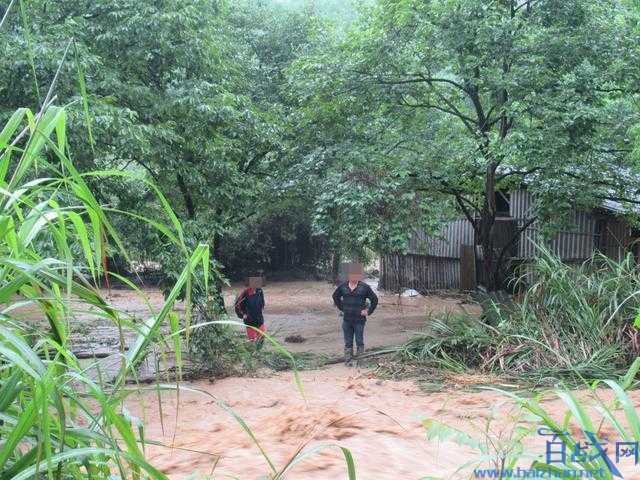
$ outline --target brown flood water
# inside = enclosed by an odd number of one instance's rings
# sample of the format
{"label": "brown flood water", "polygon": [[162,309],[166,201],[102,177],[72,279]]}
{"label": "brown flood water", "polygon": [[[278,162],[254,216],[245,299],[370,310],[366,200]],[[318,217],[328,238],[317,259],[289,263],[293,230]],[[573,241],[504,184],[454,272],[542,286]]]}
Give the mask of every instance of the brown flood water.
{"label": "brown flood water", "polygon": [[[492,438],[507,437],[512,430],[516,410],[506,396],[498,392],[454,390],[424,395],[413,381],[381,381],[367,371],[336,366],[322,370],[301,372],[306,398],[306,403],[297,390],[291,372],[274,374],[264,378],[228,378],[211,383],[206,381],[189,384],[226,402],[250,427],[277,469],[282,468],[303,445],[309,448],[328,443],[336,444],[350,449],[355,459],[358,479],[371,480],[420,479],[430,476],[446,479],[473,478],[469,469],[458,473],[459,468],[479,453],[468,447],[461,447],[450,441],[428,441],[421,421],[426,418],[436,419],[478,437],[490,417],[498,417],[490,424]],[[243,480],[265,478],[270,468],[255,445],[230,414],[218,407],[212,398],[196,393],[182,392],[176,417],[176,394],[167,392],[162,397],[164,435],[161,426],[156,393],[145,393],[129,401],[129,408],[145,420],[146,437],[176,448],[148,446],[149,460],[172,479],[201,478],[239,478]],[[327,480],[347,478],[345,463],[340,450],[326,449],[312,455],[294,467],[285,478],[293,480]],[[526,442],[529,450],[544,461],[545,439],[533,433]],[[544,403],[559,420],[566,410],[566,406],[554,397]],[[623,469],[626,479],[640,479],[637,468]],[[601,433],[615,444],[618,435],[606,426]],[[530,460],[521,462],[524,469],[532,465]],[[637,405],[640,396],[634,393],[632,397]],[[607,391],[602,397],[611,398]]]}
{"label": "brown flood water", "polygon": [[[265,321],[268,332],[291,351],[330,355],[342,354],[342,332],[336,308],[332,304],[331,296],[334,286],[327,282],[317,281],[285,281],[268,283],[264,288],[266,300]],[[379,306],[367,323],[365,338],[367,348],[397,345],[406,341],[416,332],[424,328],[428,315],[436,315],[451,312],[465,312],[476,316],[480,311],[479,306],[462,295],[432,295],[411,298],[379,292]],[[116,353],[118,349],[118,331],[115,325],[86,311],[86,307],[73,303],[74,308],[80,313],[72,320],[71,339],[75,351]],[[111,304],[123,313],[139,319],[146,319],[150,314],[146,301],[156,313],[161,307],[164,300],[161,292],[156,288],[142,288],[143,299],[137,292],[121,289],[103,290],[103,294]],[[225,300],[231,320],[237,320],[232,308],[235,296],[241,289],[241,284],[225,288]],[[19,314],[27,321],[41,323],[46,329],[46,319],[41,318],[34,308],[22,308]],[[292,335],[304,338],[303,343],[285,343],[285,338]],[[125,339],[129,345],[136,335],[133,331],[124,331]],[[177,303],[176,310],[184,309],[183,305]]]}
{"label": "brown flood water", "polygon": [[[473,478],[469,469],[462,472],[458,469],[478,454],[472,447],[460,447],[452,441],[428,441],[421,420],[428,418],[438,420],[478,437],[491,417],[491,438],[508,437],[514,426],[514,406],[505,395],[492,391],[469,391],[465,384],[483,382],[476,379],[453,380],[446,391],[427,394],[422,392],[413,381],[380,381],[370,371],[334,366],[326,369],[300,372],[305,391],[306,402],[297,390],[291,372],[263,372],[260,378],[229,378],[213,382],[203,381],[184,385],[203,390],[229,405],[250,427],[277,469],[282,469],[301,447],[311,448],[328,443],[349,448],[354,455],[358,479],[371,480],[421,479],[427,476],[453,480]],[[202,478],[255,480],[265,478],[271,469],[254,444],[229,413],[220,408],[210,396],[182,391],[177,409],[176,393],[162,393],[162,423],[156,392],[145,392],[128,400],[129,409],[144,420],[146,437],[170,447],[146,445],[150,462],[173,479]],[[328,282],[273,282],[265,287],[267,305],[265,316],[268,331],[282,343],[289,334],[304,337],[304,343],[283,344],[293,351],[339,355],[342,349],[340,324],[330,296],[333,288]],[[367,347],[398,345],[425,326],[427,316],[451,312],[479,313],[479,307],[460,295],[434,295],[412,298],[381,294],[379,308],[368,321],[365,337]],[[117,330],[92,314],[84,314],[73,321],[72,340],[79,350],[117,352]],[[347,478],[345,462],[339,449],[321,450],[295,466],[285,478],[292,480],[330,480]],[[149,315],[144,302],[130,291],[112,290],[108,295],[112,304],[139,319]],[[528,452],[545,457],[545,439],[533,433],[526,442]],[[158,309],[164,300],[157,289],[148,288],[143,290],[154,309]],[[544,403],[559,421],[567,409],[558,399]],[[618,435],[606,426],[601,433],[610,440],[609,453],[613,455]],[[638,467],[621,468],[626,480],[640,480]],[[227,305],[231,305],[240,285],[225,291]],[[25,309],[23,313],[26,319],[36,322],[44,321]],[[640,404],[640,395],[633,391],[632,398],[637,408]],[[521,467],[529,468],[531,459],[522,462]],[[128,342],[134,337],[127,331]]]}

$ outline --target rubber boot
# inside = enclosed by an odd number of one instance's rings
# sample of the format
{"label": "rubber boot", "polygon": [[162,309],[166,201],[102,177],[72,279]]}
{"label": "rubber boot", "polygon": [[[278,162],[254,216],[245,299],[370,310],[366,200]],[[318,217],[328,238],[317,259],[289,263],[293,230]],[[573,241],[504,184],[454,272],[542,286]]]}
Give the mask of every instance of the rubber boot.
{"label": "rubber boot", "polygon": [[360,358],[364,352],[364,346],[357,346],[356,355],[356,366],[358,366],[358,368],[361,364],[361,362]]}
{"label": "rubber boot", "polygon": [[353,354],[353,349],[352,347],[350,348],[346,348],[344,349],[345,359],[345,365],[348,366],[352,366]]}

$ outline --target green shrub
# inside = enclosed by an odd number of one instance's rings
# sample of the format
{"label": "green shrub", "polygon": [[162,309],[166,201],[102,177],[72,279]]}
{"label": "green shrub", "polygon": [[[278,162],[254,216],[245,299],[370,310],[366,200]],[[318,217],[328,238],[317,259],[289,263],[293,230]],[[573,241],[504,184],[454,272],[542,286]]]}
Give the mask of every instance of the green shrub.
{"label": "green shrub", "polygon": [[638,333],[632,324],[640,306],[640,271],[630,256],[618,263],[599,254],[577,267],[564,264],[556,257],[544,251],[535,262],[527,279],[531,282],[520,298],[502,302],[485,302],[482,319],[453,315],[431,322],[428,333],[419,335],[406,344],[400,352],[404,359],[435,363],[443,367],[461,370],[468,368],[499,372],[542,380],[548,377],[568,376],[594,378],[610,378],[626,368],[640,352]]}
{"label": "green shrub", "polygon": [[209,302],[208,304],[199,306],[196,310],[195,321],[190,336],[188,348],[190,358],[196,374],[210,374],[218,377],[222,377],[247,373],[256,367],[255,357],[257,353],[255,345],[248,342],[242,332],[236,326],[225,323],[213,323],[221,320],[227,322],[229,321],[226,315],[218,313],[217,306]]}
{"label": "green shrub", "polygon": [[491,328],[474,318],[461,314],[448,314],[442,318],[436,318],[428,322],[429,326],[429,332],[420,334],[408,341],[400,350],[400,354],[405,361],[416,361],[435,360],[441,367],[460,372],[470,368],[481,368],[484,362],[483,355],[491,346],[495,340],[491,333]]}
{"label": "green shrub", "polygon": [[[541,391],[532,396],[497,390],[505,396],[505,401],[496,403],[482,425],[475,425],[472,435],[434,419],[425,419],[423,423],[430,441],[451,441],[459,445],[472,448],[478,453],[472,456],[456,471],[456,475],[466,469],[491,467],[494,471],[492,478],[505,480],[524,477],[516,469],[530,464],[529,469],[537,472],[537,476],[529,472],[530,478],[596,478],[606,480],[620,478],[616,456],[616,448],[612,443],[627,442],[631,445],[640,440],[640,419],[637,408],[627,392],[636,385],[635,378],[640,368],[640,358],[636,358],[623,377],[616,381],[610,379],[583,385],[584,390],[580,395],[565,388],[555,389],[552,394],[562,400],[566,407],[564,411],[548,405],[549,392]],[[531,451],[525,446],[526,438],[536,434],[544,433],[554,455],[548,456],[546,450]],[[612,401],[603,401],[602,386],[612,390]],[[501,421],[502,425],[494,427],[495,420]],[[603,445],[602,451],[596,447],[597,442]],[[565,452],[564,457],[557,452]]]}

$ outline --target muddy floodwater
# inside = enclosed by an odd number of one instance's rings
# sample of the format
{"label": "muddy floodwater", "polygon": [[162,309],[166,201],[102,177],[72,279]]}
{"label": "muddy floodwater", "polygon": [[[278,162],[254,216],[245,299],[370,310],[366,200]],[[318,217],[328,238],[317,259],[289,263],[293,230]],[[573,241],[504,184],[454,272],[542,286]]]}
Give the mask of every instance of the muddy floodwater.
{"label": "muddy floodwater", "polygon": [[[445,479],[474,478],[471,469],[457,470],[478,455],[477,450],[448,441],[427,440],[422,421],[429,418],[438,420],[480,439],[488,424],[492,441],[503,441],[513,435],[515,422],[531,426],[505,395],[492,391],[470,391],[462,385],[436,393],[425,394],[411,381],[392,381],[375,378],[370,371],[336,366],[321,370],[301,372],[305,398],[296,390],[291,372],[272,374],[263,378],[237,378],[191,383],[189,387],[200,389],[209,395],[182,391],[178,404],[175,393],[164,393],[162,397],[163,428],[156,394],[149,392],[129,399],[130,409],[145,419],[147,438],[165,443],[165,447],[147,446],[151,462],[172,479],[201,478],[237,478],[254,480],[264,478],[271,468],[254,443],[230,414],[216,405],[216,400],[223,400],[248,424],[276,469],[282,468],[301,449],[312,449],[324,444],[339,445],[350,449],[355,459],[358,479],[369,480],[421,479],[428,476]],[[292,468],[285,478],[294,480],[330,480],[347,478],[345,463],[340,449],[328,448],[316,452]],[[525,440],[527,451],[545,461],[546,438],[534,433]],[[551,396],[543,404],[559,421],[567,409],[560,400]],[[612,443],[608,447],[612,456],[618,435],[606,425],[599,434]],[[625,479],[640,479],[637,467],[627,464],[621,469]],[[638,407],[640,397],[634,391],[632,397]],[[605,400],[611,397],[606,390],[599,395]],[[520,464],[524,468],[531,466],[531,459]],[[586,398],[584,391],[577,396]]]}
{"label": "muddy floodwater", "polygon": [[[458,479],[477,478],[469,467],[460,469],[479,454],[477,449],[447,440],[428,440],[423,421],[430,418],[459,429],[486,444],[506,445],[517,424],[535,429],[535,425],[521,415],[507,395],[489,389],[469,388],[470,384],[485,383],[483,379],[450,379],[439,391],[428,393],[418,386],[431,381],[427,377],[398,381],[379,378],[374,370],[335,366],[300,372],[304,394],[298,390],[291,372],[274,372],[265,368],[250,377],[205,380],[183,383],[180,395],[168,390],[159,396],[151,385],[129,397],[126,407],[145,422],[146,451],[151,463],[172,479],[202,478],[256,480],[283,469],[298,452],[320,449],[295,465],[284,478],[296,480],[331,480],[347,478],[346,464],[339,446],[348,448],[354,457],[358,479],[371,480],[422,479],[427,478]],[[273,282],[265,285],[265,321],[270,334],[292,351],[336,356],[343,350],[339,315],[331,301],[333,286],[325,282]],[[464,295],[436,295],[405,297],[379,292],[379,307],[367,322],[365,341],[368,348],[398,345],[428,326],[429,318],[449,313],[479,314],[480,308]],[[106,371],[112,363],[118,368],[119,332],[115,326],[79,307],[71,325],[73,350],[89,357],[100,355]],[[136,322],[150,316],[147,302],[156,312],[164,301],[159,289],[143,288],[144,299],[134,293],[117,289],[103,292],[110,302]],[[544,462],[548,439],[534,433],[526,438],[525,445],[531,456],[520,463],[521,468],[529,468],[534,457]],[[568,408],[558,399],[550,397],[543,405],[559,421]],[[611,442],[608,452],[615,453],[615,443],[621,436],[605,425],[598,433]],[[628,463],[620,467],[625,479],[640,480],[640,469]],[[225,300],[233,319],[232,304],[239,284],[225,290]],[[269,460],[239,424],[234,414],[247,423]],[[47,324],[27,308],[19,312],[26,321]],[[123,331],[126,347],[134,340],[134,331]],[[489,379],[487,386],[501,388],[500,379]],[[630,396],[638,408],[640,396],[635,391]],[[286,337],[297,337],[298,343],[286,343]],[[600,396],[605,400],[612,396],[605,390]],[[586,397],[586,392],[577,392],[578,397]]]}

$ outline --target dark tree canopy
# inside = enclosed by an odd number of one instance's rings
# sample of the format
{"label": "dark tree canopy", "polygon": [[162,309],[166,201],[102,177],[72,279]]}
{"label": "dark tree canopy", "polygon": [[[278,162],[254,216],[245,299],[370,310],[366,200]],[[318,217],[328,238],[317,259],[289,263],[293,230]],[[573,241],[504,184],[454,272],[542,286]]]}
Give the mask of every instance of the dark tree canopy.
{"label": "dark tree canopy", "polygon": [[635,13],[624,2],[580,0],[562,1],[518,1],[450,0],[414,1],[382,0],[351,31],[348,37],[298,64],[298,85],[310,94],[301,103],[319,124],[334,132],[327,144],[334,146],[344,143],[349,155],[367,157],[363,168],[370,172],[380,166],[385,173],[410,179],[406,191],[419,193],[423,202],[442,205],[442,195],[449,199],[447,203],[472,223],[483,252],[491,289],[497,286],[505,251],[493,245],[497,192],[526,186],[537,198],[535,210],[521,220],[521,229],[539,220],[549,226],[560,223],[572,206],[594,207],[611,198],[630,208],[638,204],[637,166],[630,156],[629,127],[637,121],[637,107],[631,102],[637,86],[628,80],[635,77],[638,36]]}
{"label": "dark tree canopy", "polygon": [[[638,11],[633,2],[608,0],[384,0],[355,2],[214,0],[61,1],[31,0],[9,12],[0,34],[6,53],[1,59],[0,116],[5,120],[18,106],[38,107],[60,68],[54,92],[57,103],[69,106],[69,142],[80,168],[129,171],[157,182],[184,221],[192,242],[209,241],[228,274],[241,275],[252,269],[322,269],[344,257],[365,259],[384,252],[403,251],[415,229],[434,231],[448,218],[467,216],[485,253],[485,269],[493,288],[499,284],[505,250],[492,244],[499,192],[524,187],[535,194],[535,209],[519,221],[521,229],[536,221],[549,231],[565,223],[572,207],[592,208],[613,199],[631,211],[638,206],[638,113],[639,47]],[[92,182],[102,202],[114,209],[129,210],[132,206],[150,217],[158,209],[152,193],[123,178]],[[122,218],[120,226],[139,259],[157,259],[168,268],[174,257],[155,232]]]}

